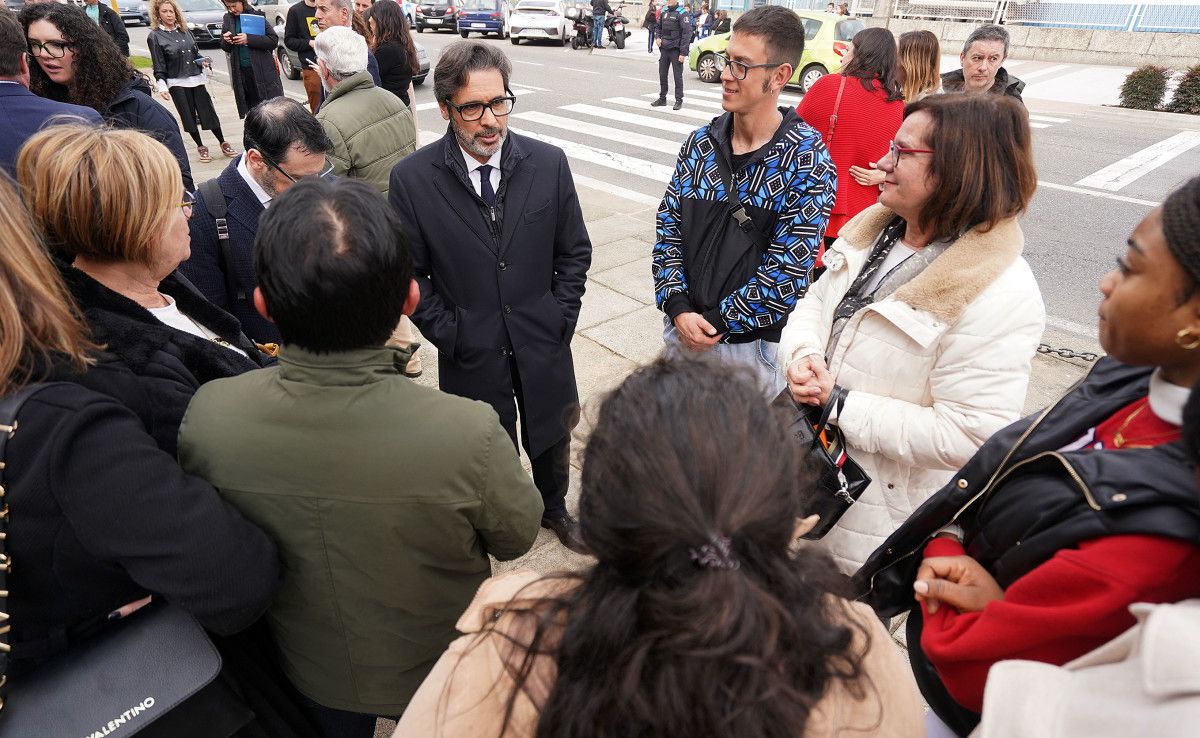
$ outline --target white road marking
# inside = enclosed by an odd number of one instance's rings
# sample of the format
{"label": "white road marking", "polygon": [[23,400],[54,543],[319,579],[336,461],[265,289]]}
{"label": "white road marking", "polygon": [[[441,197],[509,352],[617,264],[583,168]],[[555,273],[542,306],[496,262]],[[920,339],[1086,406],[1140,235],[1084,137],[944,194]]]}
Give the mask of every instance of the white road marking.
{"label": "white road marking", "polygon": [[1047,326],[1061,331],[1075,334],[1089,338],[1094,340],[1098,338],[1098,328],[1094,325],[1086,325],[1069,320],[1049,315],[1046,315],[1046,322]]}
{"label": "white road marking", "polygon": [[534,66],[544,66],[544,64],[540,63],[516,59],[512,59],[513,62],[523,64]]}
{"label": "white road marking", "polygon": [[[711,112],[704,112],[685,108],[677,111],[671,109],[670,105],[655,108],[658,112],[705,122],[710,122],[716,116]],[[624,97],[605,98],[604,102],[617,104],[644,110],[651,108],[644,100]]]}
{"label": "white road marking", "polygon": [[611,121],[619,121],[624,123],[686,135],[696,130],[697,126],[687,123],[635,114],[618,109],[607,108],[585,104],[571,104],[559,108],[563,110],[593,116]]}
{"label": "white road marking", "polygon": [[571,173],[576,186],[581,186],[613,195],[644,205],[658,207],[661,202],[661,198],[656,198],[636,191],[621,187],[605,181],[596,179],[575,173]]}
{"label": "white road marking", "polygon": [[602,73],[597,71],[591,70],[586,70],[575,68],[563,66],[559,69],[566,71],[570,71],[588,74],[598,75]]}
{"label": "white road marking", "polygon": [[513,113],[512,118],[564,129],[592,137],[609,140],[676,156],[680,149],[681,143],[632,132],[610,126],[600,125],[537,111]]}
{"label": "white road marking", "polygon": [[1200,131],[1184,131],[1150,146],[1100,170],[1095,173],[1076,182],[1077,185],[1115,192],[1155,169],[1163,165],[1200,144]]}
{"label": "white road marking", "polygon": [[1056,65],[1051,67],[1041,69],[1026,73],[1021,74],[1020,78],[1025,81],[1038,77],[1047,76],[1047,75],[1072,68],[1071,65]]}
{"label": "white road marking", "polygon": [[1084,189],[1076,187],[1048,182],[1039,180],[1037,185],[1041,187],[1091,196],[1105,199],[1142,205],[1153,208],[1160,204],[1159,202],[1141,199]]}
{"label": "white road marking", "polygon": [[[723,110],[722,104],[714,101],[701,99],[696,101],[695,99],[687,100],[685,92],[685,105],[696,106],[709,109],[718,110]],[[653,93],[641,95],[644,98],[651,99],[655,99],[659,96]]]}
{"label": "white road marking", "polygon": [[515,132],[544,142],[562,149],[568,157],[643,177],[664,185],[668,182],[673,172],[673,168],[638,158],[617,153],[530,131],[509,127]]}
{"label": "white road marking", "polygon": [[1065,123],[1070,122],[1069,119],[1066,119],[1030,113],[1028,117],[1033,120],[1051,123]]}
{"label": "white road marking", "polygon": [[[688,89],[684,92],[686,96],[698,96],[719,99],[723,98],[722,93],[713,91],[692,89]],[[781,94],[779,98],[780,103],[792,105],[794,107],[800,103],[801,98],[794,96]]]}
{"label": "white road marking", "polygon": [[1036,129],[1042,129],[1051,127],[1051,124],[1047,123],[1040,123],[1031,121],[1029,124],[1031,128]]}
{"label": "white road marking", "polygon": [[634,77],[622,75],[618,75],[619,78],[623,79],[638,82],[651,83],[654,81],[643,77]]}

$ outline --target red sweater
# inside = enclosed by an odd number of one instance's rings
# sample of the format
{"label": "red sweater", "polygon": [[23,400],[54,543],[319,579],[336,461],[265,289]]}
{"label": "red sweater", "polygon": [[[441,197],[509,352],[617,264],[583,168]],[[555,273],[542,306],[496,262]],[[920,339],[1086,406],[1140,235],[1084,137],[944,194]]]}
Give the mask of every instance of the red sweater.
{"label": "red sweater", "polygon": [[802,119],[823,135],[837,170],[837,190],[835,203],[826,233],[830,237],[836,236],[845,222],[878,200],[879,188],[859,185],[848,173],[851,166],[869,168],[870,162],[878,162],[887,155],[889,142],[893,140],[903,120],[904,102],[900,100],[890,102],[878,81],[873,81],[873,91],[867,91],[859,78],[846,78],[836,128],[831,146],[829,140],[829,121],[834,109],[842,75],[828,75],[816,82],[803,97],[797,111]]}

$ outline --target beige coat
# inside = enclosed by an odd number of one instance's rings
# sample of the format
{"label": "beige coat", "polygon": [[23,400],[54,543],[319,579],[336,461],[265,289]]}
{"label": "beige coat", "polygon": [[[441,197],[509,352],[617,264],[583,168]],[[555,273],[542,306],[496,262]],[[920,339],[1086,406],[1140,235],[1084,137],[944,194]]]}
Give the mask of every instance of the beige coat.
{"label": "beige coat", "polygon": [[[846,573],[852,573],[931,494],[942,487],[992,434],[1018,418],[1024,403],[1033,356],[1044,329],[1045,310],[1035,278],[1021,254],[1025,239],[1017,222],[1009,219],[985,234],[973,229],[954,242],[919,275],[880,302],[864,307],[847,322],[828,365],[838,385],[850,391],[838,423],[846,438],[850,455],[865,468],[873,483],[821,542]],[[825,257],[828,270],[797,304],[782,335],[778,357],[785,366],[812,353],[824,356],[837,306],[865,264],[872,244],[895,214],[876,204],[847,223]]]}
{"label": "beige coat", "polygon": [[[479,635],[492,616],[521,591],[521,599],[561,592],[565,582],[542,579],[533,571],[519,570],[492,578],[484,583],[456,627],[466,635],[453,642],[413,697],[392,738],[491,738],[498,733],[512,685],[503,664],[509,643],[502,634]],[[802,738],[918,738],[923,735],[923,709],[911,672],[883,626],[867,606],[852,602],[849,610],[870,635],[862,671],[872,679],[865,700],[856,700],[837,682],[817,706]],[[522,694],[516,701],[513,718],[502,738],[527,738],[535,734],[538,707],[552,689],[556,669],[550,657],[539,657],[526,684],[532,697]],[[509,635],[514,635],[502,617],[497,628]]]}
{"label": "beige coat", "polygon": [[1200,734],[1200,604],[1200,599],[1169,605],[1134,604],[1130,609],[1140,622],[1110,642],[1064,666],[1026,661],[1007,661],[996,664],[989,673],[984,700],[983,720],[972,738],[1126,738],[1139,735],[1157,738],[1188,738]]}

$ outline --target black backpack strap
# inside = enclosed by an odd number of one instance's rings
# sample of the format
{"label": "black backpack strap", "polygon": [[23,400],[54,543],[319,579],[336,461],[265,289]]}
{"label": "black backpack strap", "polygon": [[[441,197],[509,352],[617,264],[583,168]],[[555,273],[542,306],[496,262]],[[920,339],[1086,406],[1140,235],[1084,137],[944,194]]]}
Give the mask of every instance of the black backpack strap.
{"label": "black backpack strap", "polygon": [[12,562],[7,553],[7,533],[10,512],[6,497],[7,445],[18,429],[18,415],[23,405],[31,398],[43,390],[66,383],[57,382],[28,385],[0,400],[0,711],[4,705],[4,698],[7,693],[7,667],[12,646],[8,643],[11,624],[8,609],[8,577],[12,569]]}
{"label": "black backpack strap", "polygon": [[719,145],[714,145],[714,159],[726,190],[726,196],[729,206],[731,215],[743,231],[750,231],[754,226],[753,221],[738,198],[730,164],[725,153]]}
{"label": "black backpack strap", "polygon": [[233,265],[230,236],[227,218],[227,202],[217,179],[211,179],[200,184],[197,191],[203,195],[206,210],[214,220],[216,228],[221,258],[224,263],[224,273],[228,299],[231,305],[235,300],[244,301],[248,299],[248,291],[239,285]]}

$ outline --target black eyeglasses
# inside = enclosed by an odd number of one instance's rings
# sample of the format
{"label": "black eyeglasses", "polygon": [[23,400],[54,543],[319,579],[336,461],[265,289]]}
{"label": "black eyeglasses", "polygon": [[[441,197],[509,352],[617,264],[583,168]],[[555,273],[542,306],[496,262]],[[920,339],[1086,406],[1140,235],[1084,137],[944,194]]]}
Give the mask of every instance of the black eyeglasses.
{"label": "black eyeglasses", "polygon": [[504,117],[511,113],[515,105],[516,98],[510,93],[509,95],[498,97],[488,102],[470,102],[457,105],[448,100],[445,101],[448,106],[456,110],[463,121],[469,122],[479,120],[483,117],[485,110],[490,110],[495,118]]}
{"label": "black eyeglasses", "polygon": [[730,70],[731,74],[735,80],[745,80],[750,70],[758,68],[772,68],[780,66],[786,63],[746,64],[742,62],[731,59],[724,53],[715,53],[714,56],[715,63],[718,73],[722,72],[727,66]]}
{"label": "black eyeglasses", "polygon": [[300,179],[304,179],[313,176],[323,178],[332,173],[334,169],[334,165],[326,159],[326,164],[323,170],[319,174],[313,175],[307,175],[300,177],[295,177],[285,170],[269,156],[264,153],[254,140],[247,136],[245,138],[246,143],[250,144],[249,148],[253,148],[268,166],[274,169],[280,173],[293,183],[297,183]]}
{"label": "black eyeglasses", "polygon": [[29,50],[32,55],[43,55],[50,58],[62,58],[68,49],[74,49],[76,45],[72,42],[60,41],[53,41],[39,42],[32,39],[27,39]]}

